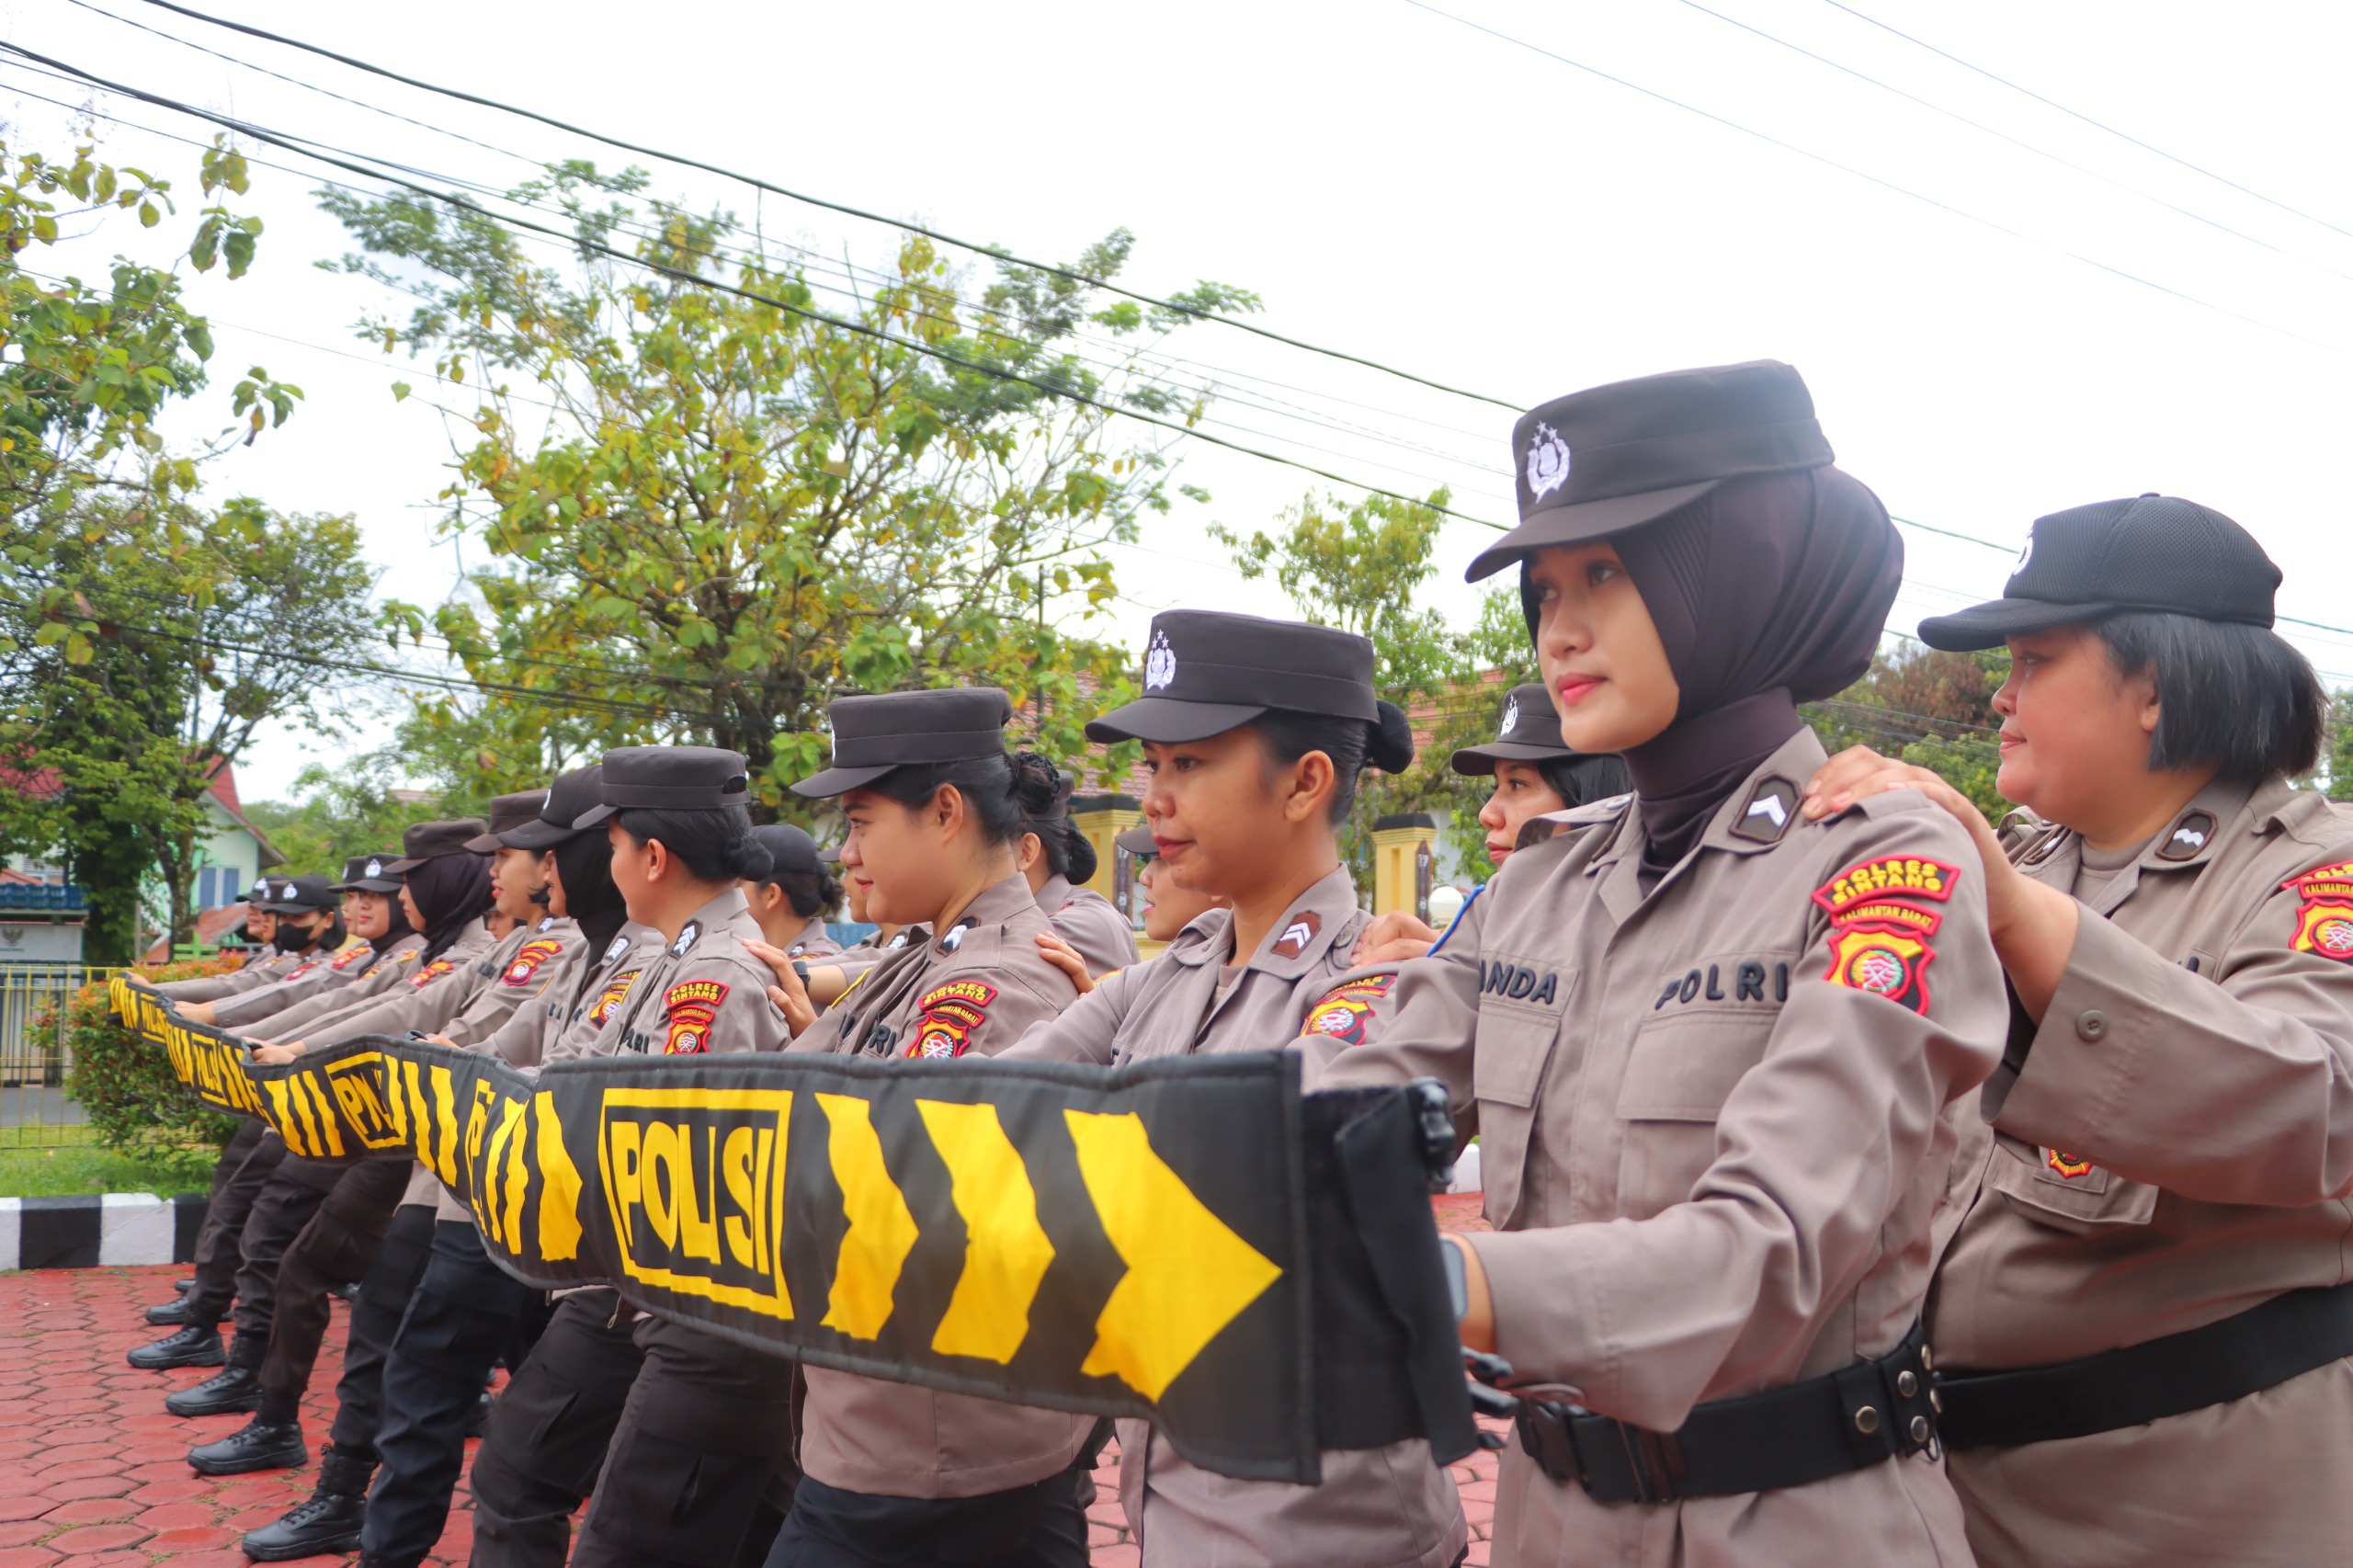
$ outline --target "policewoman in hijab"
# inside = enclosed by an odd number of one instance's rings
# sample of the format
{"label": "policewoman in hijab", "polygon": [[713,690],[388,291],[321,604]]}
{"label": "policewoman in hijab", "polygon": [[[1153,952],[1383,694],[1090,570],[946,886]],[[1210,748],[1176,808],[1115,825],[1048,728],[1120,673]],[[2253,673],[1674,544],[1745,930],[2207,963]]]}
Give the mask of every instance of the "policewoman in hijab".
{"label": "policewoman in hijab", "polygon": [[248,912],[242,926],[250,947],[238,968],[223,974],[150,983],[153,990],[184,1006],[188,1003],[212,1001],[270,983],[293,968],[300,959],[275,943],[277,915],[261,906],[271,895],[271,880],[263,877],[247,895]]}
{"label": "policewoman in hijab", "polygon": [[[1623,762],[1613,756],[1588,756],[1573,751],[1560,739],[1559,716],[1542,682],[1519,685],[1506,695],[1494,742],[1456,750],[1449,758],[1452,771],[1464,777],[1493,777],[1495,786],[1475,819],[1485,831],[1485,849],[1492,864],[1499,868],[1518,846],[1524,827],[1531,821],[1628,792],[1631,789]],[[1424,956],[1441,935],[1408,910],[1379,915],[1358,943],[1355,959],[1358,965],[1390,963]]]}
{"label": "policewoman in hijab", "polygon": [[806,831],[792,824],[778,824],[756,827],[753,836],[769,855],[771,865],[765,878],[745,881],[743,887],[766,944],[799,960],[813,960],[836,956],[842,949],[827,931],[826,921],[841,912],[844,889],[821,860],[815,842]]}
{"label": "policewoman in hijab", "polygon": [[[804,799],[837,801],[848,825],[841,859],[847,875],[864,881],[866,913],[911,938],[865,971],[823,1015],[815,1012],[791,967],[772,958],[780,1007],[796,1030],[790,1051],[900,1060],[994,1055],[1074,999],[1074,987],[1039,950],[1049,920],[1016,858],[1023,835],[1058,801],[1061,780],[1051,762],[1034,753],[1007,754],[1003,731],[1013,711],[1005,692],[992,688],[950,688],[843,698],[829,705],[833,766],[792,787]],[[771,1568],[824,1568],[941,1562],[1084,1568],[1088,1533],[1078,1494],[1091,1419],[808,1367],[799,1458],[804,1474],[768,1562]]]}
{"label": "policewoman in hijab", "polygon": [[358,978],[375,963],[379,956],[365,934],[352,931],[340,909],[339,888],[321,874],[306,874],[275,885],[278,895],[267,906],[278,918],[277,942],[296,960],[268,983],[210,1001],[188,1002],[177,1009],[188,1020],[237,1029],[280,1011],[324,988]]}
{"label": "policewoman in hijab", "polygon": [[1948,1108],[1998,1061],[2005,1015],[1979,869],[1965,831],[1919,790],[1883,791],[1814,823],[1800,819],[1802,790],[1825,756],[1794,705],[1840,689],[1866,671],[1900,580],[1901,543],[1876,497],[1836,467],[1796,371],[1763,362],[1662,375],[1572,394],[1523,415],[1516,432],[1521,527],[1473,561],[1472,579],[1518,564],[1540,667],[1570,746],[1624,756],[1635,796],[1589,812],[1600,823],[1514,852],[1441,949],[1404,966],[1367,1044],[1336,1058],[1326,1087],[1438,1077],[1480,1135],[1488,1233],[1446,1238],[1464,1346],[1502,1357],[1521,1396],[1516,1440],[1503,1457],[1495,1523],[1497,1563],[1955,1564],[1970,1561],[1958,1502],[1938,1462],[1921,1316],[1930,1270],[1930,1217],[1955,1145]]}
{"label": "policewoman in hijab", "polygon": [[1139,953],[1132,928],[1108,898],[1084,884],[1094,879],[1098,860],[1092,845],[1070,822],[1068,808],[1075,780],[1065,773],[1051,806],[1027,822],[1016,858],[1057,934],[1085,959],[1091,974],[1098,976],[1136,962]]}
{"label": "policewoman in hijab", "polygon": [[[1369,1004],[1338,989],[1366,920],[1336,842],[1364,767],[1402,772],[1414,755],[1404,714],[1374,697],[1372,643],[1338,630],[1227,613],[1171,609],[1153,620],[1140,699],[1090,722],[1090,739],[1142,741],[1150,780],[1142,801],[1163,876],[1194,896],[1224,902],[1183,927],[1161,957],[1108,977],[1057,1020],[1032,1029],[1010,1055],[1110,1063],[1163,1056],[1265,1050],[1299,1039],[1319,1009],[1347,1024],[1360,1021]],[[1232,1480],[1188,1464],[1141,1421],[1120,1422],[1121,1501],[1146,1564],[1393,1565],[1442,1568],[1461,1559],[1469,1535],[1451,1480],[1420,1438],[1379,1449],[1324,1452],[1320,1486]]]}
{"label": "policewoman in hijab", "polygon": [[[598,803],[575,820],[574,827],[607,833],[612,876],[633,920],[654,930],[665,944],[598,1028],[603,1051],[676,1056],[780,1049],[788,1033],[765,993],[769,971],[748,949],[762,937],[741,885],[768,874],[769,856],[754,836],[745,759],[735,752],[697,745],[617,748],[602,757]],[[772,1482],[790,1471],[791,1363],[650,1313],[636,1320],[633,1346],[642,1358],[630,1385],[571,1562],[577,1568],[675,1563],[689,1568],[729,1568],[756,1549],[777,1518],[765,1509]]]}
{"label": "policewoman in hijab", "polygon": [[1834,812],[1892,789],[1923,793],[1968,829],[2014,1011],[2003,1062],[1965,1114],[1932,1317],[1949,1460],[1979,1562],[1993,1565],[2302,1564],[2345,1560],[2353,1517],[2353,1297],[2344,1247],[2353,1199],[2353,824],[2320,794],[2290,783],[2316,763],[2326,699],[2307,661],[2270,630],[2279,571],[2232,518],[2186,499],[2144,494],[2040,517],[2001,599],[1921,623],[1921,637],[1938,649],[2009,648],[2010,674],[1998,692],[2002,795],[2024,807],[2006,843],[1965,798],[1921,770],[1858,750],[1824,769],[1806,810]]}

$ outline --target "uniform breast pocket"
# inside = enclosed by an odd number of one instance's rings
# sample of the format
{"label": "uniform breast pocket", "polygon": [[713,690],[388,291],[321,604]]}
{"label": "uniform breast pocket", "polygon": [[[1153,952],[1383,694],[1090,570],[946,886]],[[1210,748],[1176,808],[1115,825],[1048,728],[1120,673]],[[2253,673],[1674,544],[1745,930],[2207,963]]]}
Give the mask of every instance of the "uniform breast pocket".
{"label": "uniform breast pocket", "polygon": [[1714,1159],[1717,1119],[1732,1089],[1763,1057],[1771,1033],[1771,1018],[1752,1013],[1678,1013],[1649,1022],[1638,1030],[1616,1103],[1621,1133],[1617,1213],[1623,1218],[1646,1219],[1688,1198],[1695,1184]]}
{"label": "uniform breast pocket", "polygon": [[2160,1188],[2129,1180],[2065,1152],[2029,1145],[2006,1134],[1996,1134],[1996,1150],[1987,1172],[1987,1183],[2013,1210],[2030,1221],[2073,1234],[2088,1235],[2151,1222]]}
{"label": "uniform breast pocket", "polygon": [[1472,1089],[1479,1107],[1480,1173],[1485,1195],[1484,1210],[1491,1223],[1501,1226],[1512,1217],[1518,1206],[1540,1090],[1560,1030],[1561,1017],[1552,1013],[1489,1006],[1477,1015]]}

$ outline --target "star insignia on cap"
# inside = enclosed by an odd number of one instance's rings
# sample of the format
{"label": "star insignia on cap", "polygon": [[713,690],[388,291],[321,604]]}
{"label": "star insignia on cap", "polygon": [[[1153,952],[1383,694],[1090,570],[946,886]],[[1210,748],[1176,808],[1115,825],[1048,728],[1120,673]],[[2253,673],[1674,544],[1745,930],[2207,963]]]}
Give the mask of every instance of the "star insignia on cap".
{"label": "star insignia on cap", "polygon": [[1501,732],[1507,736],[1518,727],[1519,716],[1518,701],[1516,695],[1508,699],[1502,721]]}
{"label": "star insignia on cap", "polygon": [[369,878],[373,879],[381,877],[381,864],[380,860],[370,859],[367,864],[364,874]]}
{"label": "star insignia on cap", "polygon": [[2014,566],[2011,576],[2015,577],[2025,571],[2030,561],[2034,546],[2034,538],[2030,532]]}
{"label": "star insignia on cap", "polygon": [[1162,689],[1172,684],[1177,672],[1177,660],[1165,632],[1156,632],[1149,648],[1144,665],[1144,686],[1147,690]]}
{"label": "star insignia on cap", "polygon": [[1526,464],[1526,480],[1532,498],[1540,499],[1564,484],[1571,472],[1572,455],[1568,444],[1548,425],[1539,423],[1532,437]]}

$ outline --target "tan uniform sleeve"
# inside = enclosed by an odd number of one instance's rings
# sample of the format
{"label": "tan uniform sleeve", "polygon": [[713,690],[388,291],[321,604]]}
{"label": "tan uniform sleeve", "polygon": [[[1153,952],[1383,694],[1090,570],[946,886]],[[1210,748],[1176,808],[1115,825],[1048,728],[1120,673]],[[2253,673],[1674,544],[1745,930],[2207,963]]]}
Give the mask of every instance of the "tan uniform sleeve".
{"label": "tan uniform sleeve", "polygon": [[1084,960],[1091,976],[1098,977],[1135,964],[1140,955],[1131,930],[1108,901],[1083,890],[1061,909],[1049,915],[1049,924]]}
{"label": "tan uniform sleeve", "polygon": [[[214,1017],[217,1026],[244,1033],[269,1019],[273,1030],[281,1016],[295,1022],[315,1017],[367,994],[353,989],[366,983],[353,971],[336,971],[330,957],[309,970],[215,1003]],[[355,963],[355,971],[364,971],[369,963],[381,963],[381,959]],[[322,997],[330,999],[314,1008],[307,1005]]]}
{"label": "tan uniform sleeve", "polygon": [[1479,954],[1493,892],[1482,894],[1462,915],[1446,946],[1434,954],[1395,966],[1395,980],[1368,1019],[1366,1042],[1337,1053],[1310,1052],[1327,1057],[1313,1079],[1318,1090],[1393,1085],[1419,1077],[1432,1077],[1446,1085],[1456,1118],[1475,1127],[1474,1028],[1480,983]]}
{"label": "tan uniform sleeve", "polygon": [[1042,1016],[1003,1049],[992,1053],[1009,1060],[1078,1062],[1108,1066],[1113,1061],[1118,1034],[1128,1013],[1150,977],[1151,964],[1135,964],[1098,978],[1095,988],[1058,1013]]}
{"label": "tan uniform sleeve", "polygon": [[647,998],[631,1020],[649,1055],[695,1055],[729,1052],[781,1051],[790,1037],[782,1014],[765,995],[773,974],[746,955],[728,950],[691,950],[685,959],[658,977],[660,994]]}
{"label": "tan uniform sleeve", "polygon": [[1995,1126],[2029,1143],[2063,1150],[2124,1176],[2208,1202],[2301,1207],[2353,1195],[2353,962],[2297,949],[2304,902],[2291,886],[2268,899],[2208,974],[2176,964],[2087,909],[2080,909],[2076,943],[2021,1070],[1999,1069],[1981,1100]]}

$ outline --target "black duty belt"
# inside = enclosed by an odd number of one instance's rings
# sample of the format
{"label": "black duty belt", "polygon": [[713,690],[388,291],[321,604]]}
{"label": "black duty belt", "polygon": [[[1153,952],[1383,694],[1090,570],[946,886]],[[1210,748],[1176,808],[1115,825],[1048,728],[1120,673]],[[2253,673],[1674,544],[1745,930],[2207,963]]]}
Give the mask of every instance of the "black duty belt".
{"label": "black duty belt", "polygon": [[1951,1448],[2010,1447],[2120,1429],[2237,1400],[2353,1354],[2353,1285],[2293,1290],[2217,1323],[2144,1343],[2065,1362],[2010,1370],[1939,1374],[1944,1441]]}
{"label": "black duty belt", "polygon": [[1931,1449],[1938,1437],[1930,1386],[1931,1356],[1917,1324],[1895,1349],[1874,1360],[1771,1391],[1700,1403],[1676,1433],[1658,1433],[1568,1405],[1523,1400],[1518,1421],[1520,1442],[1544,1472],[1560,1483],[1576,1482],[1596,1502],[1656,1504],[1682,1497],[1738,1494],[1801,1485]]}

